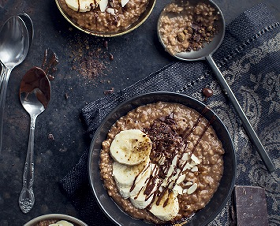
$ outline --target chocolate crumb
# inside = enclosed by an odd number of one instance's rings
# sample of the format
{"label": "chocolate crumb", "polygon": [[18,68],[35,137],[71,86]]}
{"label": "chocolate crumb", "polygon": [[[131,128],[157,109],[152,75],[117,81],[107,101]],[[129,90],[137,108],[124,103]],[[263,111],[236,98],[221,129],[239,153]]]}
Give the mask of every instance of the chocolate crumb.
{"label": "chocolate crumb", "polygon": [[109,53],[109,58],[111,61],[115,59],[114,58],[113,54]]}
{"label": "chocolate crumb", "polygon": [[103,44],[106,49],[108,50],[108,41],[106,39]]}
{"label": "chocolate crumb", "polygon": [[53,140],[54,140],[54,135],[50,133],[49,135],[48,133],[48,139]]}
{"label": "chocolate crumb", "polygon": [[51,81],[52,81],[56,78],[54,76],[50,75],[48,75],[48,79]]}
{"label": "chocolate crumb", "polygon": [[114,92],[114,88],[113,87],[109,90],[105,90],[104,93],[105,95],[112,94]]}
{"label": "chocolate crumb", "polygon": [[209,97],[213,96],[213,90],[209,88],[203,88],[202,92],[205,97],[205,102]]}
{"label": "chocolate crumb", "polygon": [[67,152],[67,148],[63,147],[65,148],[61,148],[60,147],[59,152],[65,153],[63,152]]}

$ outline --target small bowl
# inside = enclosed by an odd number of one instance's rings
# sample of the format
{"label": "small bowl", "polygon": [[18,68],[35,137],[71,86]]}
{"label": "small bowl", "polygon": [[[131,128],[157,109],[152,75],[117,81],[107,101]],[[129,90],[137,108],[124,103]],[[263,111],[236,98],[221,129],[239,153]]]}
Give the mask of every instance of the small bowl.
{"label": "small bowl", "polygon": [[128,33],[134,30],[144,23],[150,15],[153,10],[156,3],[156,0],[149,0],[149,2],[146,9],[140,16],[137,21],[133,23],[129,26],[123,30],[109,32],[102,32],[94,30],[90,30],[82,27],[78,25],[76,21],[75,21],[66,13],[61,4],[61,0],[55,0],[56,3],[59,10],[65,19],[76,28],[88,34],[96,36],[105,37],[111,37],[120,36]]}
{"label": "small bowl", "polygon": [[[176,103],[182,104],[195,110],[198,112],[202,112],[207,107],[203,103],[188,96],[170,92],[157,92],[153,93],[149,93],[138,96],[124,102],[114,109],[104,120],[96,132],[93,138],[90,149],[89,158],[89,171],[90,183],[95,197],[102,210],[112,221],[118,225],[150,225],[143,221],[134,219],[120,209],[109,196],[106,189],[103,186],[100,174],[99,165],[100,151],[102,147],[102,143],[107,137],[108,132],[113,124],[121,117],[125,115],[130,111],[140,106],[160,101]],[[222,143],[226,154],[223,155],[224,163],[224,171],[218,188],[211,200],[204,208],[195,213],[195,214],[186,225],[191,225],[200,226],[205,225],[212,221],[224,207],[231,196],[235,181],[236,171],[236,159],[233,144],[227,129],[223,123],[215,113],[210,109],[203,115],[209,122],[214,117],[216,118],[212,124],[211,124]]]}
{"label": "small bowl", "polygon": [[68,215],[60,214],[47,214],[35,218],[23,225],[26,226],[34,226],[40,222],[42,221],[49,220],[65,220],[75,225],[80,226],[87,226],[87,224],[76,218]]}

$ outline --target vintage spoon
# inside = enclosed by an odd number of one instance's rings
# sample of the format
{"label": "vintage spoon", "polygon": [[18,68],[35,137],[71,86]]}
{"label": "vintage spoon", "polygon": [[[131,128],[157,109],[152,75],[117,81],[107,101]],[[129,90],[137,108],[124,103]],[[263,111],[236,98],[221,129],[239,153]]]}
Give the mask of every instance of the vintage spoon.
{"label": "vintage spoon", "polygon": [[3,120],[4,112],[6,96],[7,87],[10,75],[13,68],[23,62],[27,55],[29,48],[29,34],[24,22],[21,18],[17,16],[13,16],[8,19],[3,26],[0,32],[0,63],[2,68],[0,78],[0,86],[1,90],[0,97],[0,153],[2,149]]}
{"label": "vintage spoon", "polygon": [[[225,22],[222,11],[220,9],[215,3],[210,0],[200,0],[199,2],[208,4],[217,10],[220,16],[216,23],[217,28],[218,32],[210,43],[206,44],[202,49],[196,51],[184,52],[173,54],[168,52],[173,56],[180,60],[189,61],[206,60],[209,64],[214,72],[219,83],[226,95],[229,99],[242,122],[243,126],[252,142],[255,146],[269,172],[273,172],[275,169],[275,167],[263,146],[256,133],[250,123],[247,117],[243,111],[239,103],[229,85],[212,58],[212,54],[218,49],[222,42],[224,38],[225,30]],[[160,25],[160,20],[162,16],[168,14],[163,10],[159,18],[158,25],[158,33],[159,39],[163,46],[165,47],[163,40],[159,31]],[[173,2],[180,6],[186,3],[187,1],[181,0],[173,0]],[[188,1],[192,6],[198,3],[196,0],[188,0]]]}
{"label": "vintage spoon", "polygon": [[23,213],[26,213],[30,211],[34,205],[35,199],[33,191],[34,175],[34,136],[36,120],[37,116],[43,112],[47,107],[50,100],[51,89],[50,88],[50,83],[45,73],[42,69],[37,67],[33,67],[25,74],[21,81],[19,94],[22,105],[29,114],[31,119],[30,125],[30,129],[27,154],[25,163],[24,167],[23,178],[23,186],[19,198],[19,206]]}

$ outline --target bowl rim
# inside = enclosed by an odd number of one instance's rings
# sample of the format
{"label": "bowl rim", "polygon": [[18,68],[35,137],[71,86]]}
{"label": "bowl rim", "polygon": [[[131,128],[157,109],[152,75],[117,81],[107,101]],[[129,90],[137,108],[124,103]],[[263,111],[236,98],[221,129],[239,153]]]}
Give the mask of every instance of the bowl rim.
{"label": "bowl rim", "polygon": [[60,12],[65,19],[73,26],[77,29],[87,34],[88,34],[99,37],[115,37],[123,35],[128,33],[136,29],[144,23],[148,18],[151,14],[155,6],[156,2],[156,0],[151,0],[152,3],[151,4],[150,8],[145,16],[140,20],[138,19],[135,23],[134,21],[133,26],[129,26],[126,30],[107,34],[101,33],[87,29],[85,29],[79,26],[71,20],[67,14],[65,13],[60,5],[59,0],[55,0],[57,6]]}
{"label": "bowl rim", "polygon": [[[103,206],[102,201],[98,196],[94,183],[92,172],[92,167],[94,148],[95,142],[102,128],[108,120],[114,115],[116,111],[120,110],[124,106],[135,101],[140,98],[144,98],[150,96],[157,95],[161,96],[168,95],[176,97],[185,98],[203,107],[208,109],[207,113],[208,112],[214,116],[226,133],[227,137],[229,141],[230,147],[226,147],[232,155],[231,163],[233,168],[232,176],[227,194],[220,203],[219,208],[217,208],[211,216],[199,223],[200,226],[204,226],[214,220],[217,215],[221,212],[230,198],[232,194],[234,188],[236,177],[236,168],[237,164],[236,155],[232,139],[227,128],[223,122],[219,117],[212,109],[207,107],[204,103],[194,98],[184,94],[172,92],[164,91],[160,91],[156,92],[151,92],[140,94],[128,99],[117,105],[117,107],[113,108],[102,121],[100,125],[95,132],[90,145],[88,161],[89,182],[95,198],[100,208],[107,217],[113,222],[118,225],[122,225],[108,213],[107,209]],[[106,197],[110,199],[113,205],[115,205],[117,209],[132,220],[135,220],[137,225],[149,225],[149,223],[142,220],[136,219],[133,218],[120,208],[118,204],[109,196],[107,191],[104,187],[104,184],[100,176],[99,163],[99,157],[97,164],[98,169],[99,181],[102,185]],[[219,189],[220,185],[219,185],[216,192],[213,195],[213,196],[205,207],[200,210],[196,212],[194,216],[190,218],[186,225],[190,225],[199,226],[196,224],[190,224],[198,213],[207,207]],[[152,101],[149,103],[155,103],[160,101],[165,102],[173,102],[171,101],[158,100],[156,101]],[[148,103],[144,103],[133,107],[133,109],[143,105],[150,104]],[[186,105],[184,105],[195,110],[199,113],[198,110]],[[225,169],[223,174],[220,183],[224,177]],[[210,121],[204,114],[203,116],[209,121]],[[100,156],[100,153],[95,155]],[[216,134],[218,132],[215,130]]]}
{"label": "bowl rim", "polygon": [[32,226],[36,224],[34,223],[38,223],[38,222],[43,220],[54,219],[70,221],[72,223],[74,223],[83,226],[87,226],[87,224],[80,220],[72,216],[64,214],[44,214],[32,219],[33,220],[31,220],[24,224],[24,226]]}

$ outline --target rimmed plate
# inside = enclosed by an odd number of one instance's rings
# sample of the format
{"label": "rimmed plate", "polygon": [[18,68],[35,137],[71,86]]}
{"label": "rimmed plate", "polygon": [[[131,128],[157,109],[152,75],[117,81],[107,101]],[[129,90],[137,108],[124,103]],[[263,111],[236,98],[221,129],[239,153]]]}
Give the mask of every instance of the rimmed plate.
{"label": "rimmed plate", "polygon": [[[124,102],[117,107],[105,118],[95,134],[92,141],[89,154],[89,162],[88,166],[89,172],[89,177],[93,193],[100,207],[103,211],[112,221],[118,225],[147,225],[147,223],[143,221],[134,219],[120,209],[109,196],[104,186],[100,176],[99,163],[99,156],[103,141],[106,139],[108,131],[115,122],[121,117],[125,115],[130,111],[140,106],[160,101],[178,103],[182,104],[195,110],[201,114],[206,107],[203,103],[188,96],[180,94],[168,92],[156,92],[154,93],[149,93],[138,96]],[[210,109],[203,115],[209,121],[214,117],[217,119],[211,124],[222,143],[225,151],[224,157],[224,172],[217,190],[208,204],[194,215],[187,224],[188,225],[202,226],[207,224],[214,219],[226,204],[230,197],[234,186],[236,173],[236,159],[233,144],[227,129],[218,116]]]}

